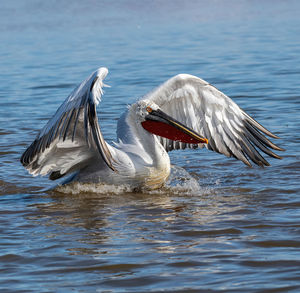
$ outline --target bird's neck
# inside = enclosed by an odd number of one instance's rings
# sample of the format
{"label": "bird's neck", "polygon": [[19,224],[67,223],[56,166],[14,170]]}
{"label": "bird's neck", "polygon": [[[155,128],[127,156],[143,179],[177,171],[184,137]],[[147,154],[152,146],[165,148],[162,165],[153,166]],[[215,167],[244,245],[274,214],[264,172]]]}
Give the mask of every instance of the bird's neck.
{"label": "bird's neck", "polygon": [[143,128],[139,120],[137,119],[136,112],[132,105],[120,118],[118,122],[118,128],[117,133],[119,141],[126,145],[131,146],[135,149],[135,155],[139,156],[145,165],[152,166],[159,169],[169,168],[170,163],[168,154],[155,136]]}
{"label": "bird's neck", "polygon": [[151,189],[154,188],[158,188],[162,186],[169,176],[170,172],[170,159],[167,153],[156,137],[144,129],[137,117],[135,109],[131,106],[119,119],[117,128],[118,146],[119,151],[123,152],[130,161],[130,165],[134,167],[135,178],[140,178],[144,186]]}

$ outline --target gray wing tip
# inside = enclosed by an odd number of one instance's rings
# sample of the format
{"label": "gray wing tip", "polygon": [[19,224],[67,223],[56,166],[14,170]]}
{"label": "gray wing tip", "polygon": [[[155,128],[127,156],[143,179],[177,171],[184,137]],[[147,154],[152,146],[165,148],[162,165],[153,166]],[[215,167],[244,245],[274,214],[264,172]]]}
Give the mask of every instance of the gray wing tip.
{"label": "gray wing tip", "polygon": [[280,139],[281,138],[271,132],[263,126],[253,118],[246,113],[247,112],[242,111],[244,115],[247,122],[254,126],[262,132],[272,138],[276,139]]}
{"label": "gray wing tip", "polygon": [[259,151],[261,151],[271,157],[278,159],[282,159],[283,158],[272,151],[272,149],[278,151],[284,151],[284,149],[278,146],[269,140],[265,135],[271,136],[273,138],[279,138],[274,135],[253,119],[253,118],[246,114],[243,123],[244,128],[242,132],[241,140],[240,144],[241,144],[243,155],[252,161],[256,164],[262,167],[266,166],[270,166],[269,162],[261,155]]}
{"label": "gray wing tip", "polygon": [[31,162],[33,158],[36,154],[35,150],[37,145],[37,140],[36,140],[25,150],[20,159],[21,164],[26,168]]}
{"label": "gray wing tip", "polygon": [[[24,166],[29,173],[35,176],[39,174],[40,174],[40,167],[41,167],[37,162],[36,158],[34,157],[38,154],[35,152],[35,148],[38,143],[39,142],[35,140],[25,151],[22,155],[20,159],[21,164]],[[59,169],[58,171],[54,171],[50,173],[49,178],[51,180],[55,180],[60,178],[66,175],[66,173],[61,173]]]}

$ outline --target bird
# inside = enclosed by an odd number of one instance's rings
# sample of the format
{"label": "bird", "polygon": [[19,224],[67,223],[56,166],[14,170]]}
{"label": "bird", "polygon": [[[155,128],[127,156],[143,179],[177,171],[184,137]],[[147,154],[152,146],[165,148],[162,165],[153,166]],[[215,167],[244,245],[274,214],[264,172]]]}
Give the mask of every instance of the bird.
{"label": "bird", "polygon": [[276,139],[279,138],[256,121],[236,104],[232,99],[204,80],[195,76],[187,74],[179,74],[172,77],[127,107],[118,120],[117,127],[117,140],[112,145],[106,142],[101,131],[96,108],[100,101],[103,94],[103,88],[108,86],[103,82],[109,70],[101,66],[73,90],[46,125],[41,130],[34,140],[22,155],[20,161],[32,176],[43,175],[49,175],[49,179],[54,180],[70,175],[68,182],[113,184],[114,185],[126,184],[134,188],[158,189],[164,185],[170,174],[171,164],[168,152],[187,148],[196,149],[206,148],[229,157],[233,157],[251,167],[253,163],[262,167],[270,165],[260,152],[277,159],[282,158],[271,150],[282,151],[285,150],[272,142],[266,136]]}

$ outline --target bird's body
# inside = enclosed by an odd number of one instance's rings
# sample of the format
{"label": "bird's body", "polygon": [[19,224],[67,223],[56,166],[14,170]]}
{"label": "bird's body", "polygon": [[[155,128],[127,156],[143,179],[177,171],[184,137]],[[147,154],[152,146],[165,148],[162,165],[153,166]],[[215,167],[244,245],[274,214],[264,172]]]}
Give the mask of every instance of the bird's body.
{"label": "bird's body", "polygon": [[73,181],[113,184],[127,184],[134,188],[146,187],[152,189],[158,188],[164,184],[170,173],[170,159],[167,152],[176,149],[207,147],[212,150],[240,160],[250,166],[250,160],[259,165],[269,165],[256,148],[275,158],[281,158],[269,149],[282,150],[266,138],[263,134],[277,138],[237,106],[231,99],[203,80],[192,75],[182,74],[175,76],[127,108],[118,121],[117,134],[117,141],[113,146],[106,143],[101,133],[96,112],[96,106],[99,102],[102,94],[103,80],[109,71],[105,68],[100,68],[77,87],[61,106],[22,156],[21,162],[32,175],[45,175],[50,173],[50,179],[54,180],[74,172]]}
{"label": "bird's body", "polygon": [[83,169],[75,176],[74,180],[81,182],[101,182],[114,185],[127,184],[134,188],[139,187],[144,187],[152,189],[162,186],[170,174],[170,159],[168,154],[156,137],[150,134],[144,135],[139,135],[139,132],[146,132],[136,121],[134,111],[136,107],[132,107],[122,115],[118,122],[118,142],[113,145],[107,145],[110,153],[114,159],[113,165],[116,170],[113,170],[103,162],[101,157],[91,162],[87,167]]}

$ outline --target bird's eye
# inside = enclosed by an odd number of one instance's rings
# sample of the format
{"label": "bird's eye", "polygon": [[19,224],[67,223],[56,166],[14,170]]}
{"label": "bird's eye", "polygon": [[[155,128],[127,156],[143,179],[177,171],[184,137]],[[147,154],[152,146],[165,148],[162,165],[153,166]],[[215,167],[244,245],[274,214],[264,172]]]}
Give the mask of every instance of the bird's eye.
{"label": "bird's eye", "polygon": [[147,112],[151,113],[153,111],[151,107],[147,106],[146,108]]}

